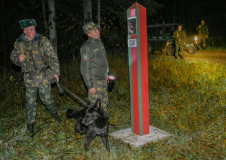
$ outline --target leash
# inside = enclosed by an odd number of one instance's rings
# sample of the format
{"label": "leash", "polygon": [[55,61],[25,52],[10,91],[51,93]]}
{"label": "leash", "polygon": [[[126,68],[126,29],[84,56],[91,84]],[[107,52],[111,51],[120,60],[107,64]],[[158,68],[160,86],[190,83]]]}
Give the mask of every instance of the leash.
{"label": "leash", "polygon": [[[69,90],[61,84],[60,83],[56,81],[56,80],[55,78],[53,82],[56,82],[58,89],[59,93],[62,94],[63,94],[63,89],[64,89],[76,98],[86,106],[87,104],[81,99]],[[111,129],[112,128],[116,129],[116,126],[108,123],[108,125]],[[101,130],[97,131],[97,127],[95,131],[99,133],[100,131]],[[107,126],[106,124],[105,128]],[[79,118],[82,119],[84,118]]]}
{"label": "leash", "polygon": [[[63,94],[63,89],[65,90],[68,92],[74,97],[79,100],[79,101],[82,102],[86,107],[87,103],[85,103],[82,99],[79,98],[78,96],[75,95],[74,93],[71,92],[71,91],[66,88],[66,87],[64,87],[62,84],[59,83],[59,82],[56,82],[58,88],[58,90],[60,94]],[[61,87],[63,87],[61,88]],[[62,88],[64,88],[62,89]]]}

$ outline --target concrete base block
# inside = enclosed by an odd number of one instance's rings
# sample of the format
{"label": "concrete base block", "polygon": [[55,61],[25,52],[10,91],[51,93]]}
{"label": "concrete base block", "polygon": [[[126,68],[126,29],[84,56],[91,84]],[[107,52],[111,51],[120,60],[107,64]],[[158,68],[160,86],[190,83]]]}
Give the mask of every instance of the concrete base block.
{"label": "concrete base block", "polygon": [[149,128],[150,131],[149,134],[140,136],[134,133],[132,133],[132,128],[129,128],[117,131],[110,133],[110,136],[115,137],[113,138],[119,139],[126,143],[129,143],[132,147],[137,148],[151,142],[156,142],[161,139],[165,138],[172,135],[164,131],[150,125]]}

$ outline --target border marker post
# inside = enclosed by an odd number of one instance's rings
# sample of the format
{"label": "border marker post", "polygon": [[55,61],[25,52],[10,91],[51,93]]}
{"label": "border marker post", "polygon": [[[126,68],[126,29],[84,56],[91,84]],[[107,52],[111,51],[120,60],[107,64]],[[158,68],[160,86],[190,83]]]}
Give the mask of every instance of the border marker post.
{"label": "border marker post", "polygon": [[147,43],[147,23],[146,8],[136,2],[131,7],[127,9],[127,16],[128,38],[128,54],[129,64],[130,86],[130,96],[131,114],[132,132],[138,135],[142,135],[149,134],[149,103],[148,80],[148,66]]}

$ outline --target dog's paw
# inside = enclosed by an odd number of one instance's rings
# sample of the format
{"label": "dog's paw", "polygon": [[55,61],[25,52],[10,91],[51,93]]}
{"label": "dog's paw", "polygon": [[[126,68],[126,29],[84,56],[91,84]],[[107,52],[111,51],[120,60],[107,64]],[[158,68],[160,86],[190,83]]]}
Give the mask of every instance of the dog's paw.
{"label": "dog's paw", "polygon": [[85,151],[89,151],[89,147],[85,147]]}

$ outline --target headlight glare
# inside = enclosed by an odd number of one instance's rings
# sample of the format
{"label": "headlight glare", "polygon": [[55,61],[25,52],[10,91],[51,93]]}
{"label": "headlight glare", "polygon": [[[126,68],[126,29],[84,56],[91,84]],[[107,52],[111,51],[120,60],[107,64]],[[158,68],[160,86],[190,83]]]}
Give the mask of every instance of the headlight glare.
{"label": "headlight glare", "polygon": [[197,41],[198,41],[198,37],[196,36],[194,36],[194,40]]}

